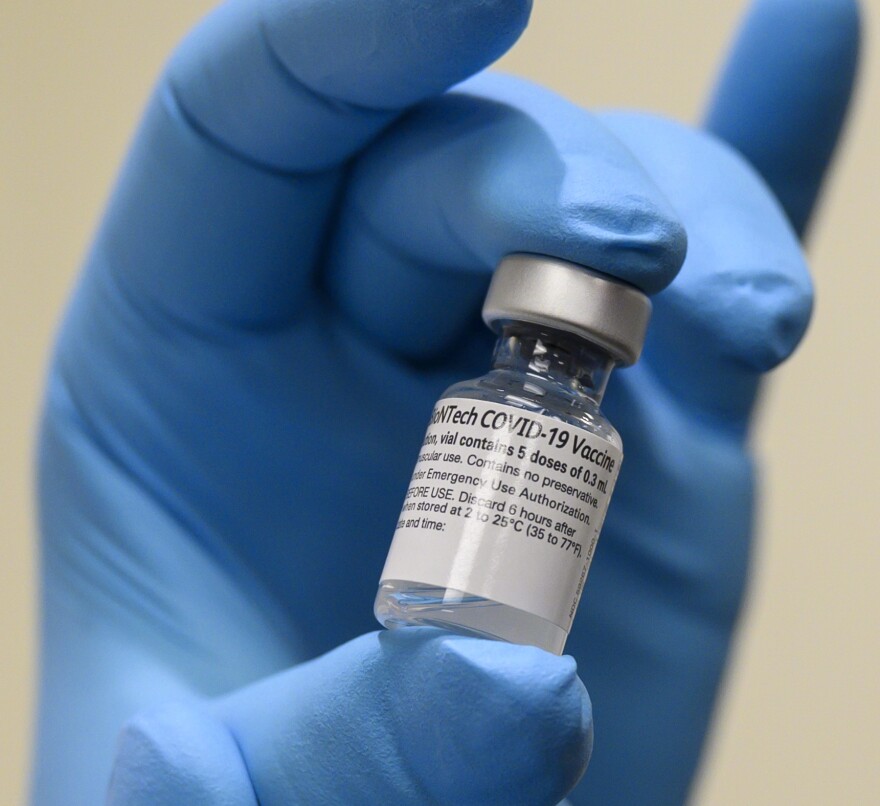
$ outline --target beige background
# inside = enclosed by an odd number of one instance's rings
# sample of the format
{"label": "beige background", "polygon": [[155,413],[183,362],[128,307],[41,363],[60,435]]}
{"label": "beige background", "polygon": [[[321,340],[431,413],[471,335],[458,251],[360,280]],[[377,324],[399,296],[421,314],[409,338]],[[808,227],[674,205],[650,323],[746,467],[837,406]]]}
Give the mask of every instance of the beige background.
{"label": "beige background", "polygon": [[[727,689],[694,802],[701,804],[863,804],[880,802],[880,623],[880,494],[878,490],[880,389],[875,366],[880,334],[877,311],[880,289],[876,215],[880,205],[880,104],[880,72],[869,51],[864,62],[858,104],[810,249],[819,292],[817,314],[803,349],[774,379],[757,434],[766,479],[762,532],[749,603]],[[55,322],[148,89],[167,51],[192,22],[212,5],[208,0],[133,2],[6,0],[0,4],[3,123],[0,132],[0,525],[4,548],[0,583],[0,803],[22,802],[33,688],[34,568],[30,491],[30,451],[43,365]],[[739,0],[616,1],[538,0],[529,31],[503,63],[508,70],[538,79],[583,104],[648,108],[695,121],[718,60],[743,5]],[[874,19],[868,40],[880,41],[880,24]]]}

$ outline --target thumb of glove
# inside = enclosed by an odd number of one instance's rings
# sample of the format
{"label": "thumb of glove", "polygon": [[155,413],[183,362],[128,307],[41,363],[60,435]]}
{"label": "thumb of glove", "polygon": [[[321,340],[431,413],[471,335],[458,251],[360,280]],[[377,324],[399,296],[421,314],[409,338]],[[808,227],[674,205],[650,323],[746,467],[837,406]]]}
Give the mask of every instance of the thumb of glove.
{"label": "thumb of glove", "polygon": [[121,735],[110,790],[109,804],[162,806],[182,803],[203,805],[370,804],[556,804],[575,786],[586,768],[592,745],[591,706],[572,657],[557,657],[534,648],[459,636],[427,627],[366,634],[323,656],[259,682],[212,703],[171,704],[133,718]]}

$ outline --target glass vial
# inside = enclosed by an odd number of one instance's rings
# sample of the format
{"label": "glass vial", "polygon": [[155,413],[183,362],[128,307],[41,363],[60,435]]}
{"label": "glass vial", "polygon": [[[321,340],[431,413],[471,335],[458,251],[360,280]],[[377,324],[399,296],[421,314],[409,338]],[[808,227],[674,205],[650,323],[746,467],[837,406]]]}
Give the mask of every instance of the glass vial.
{"label": "glass vial", "polygon": [[649,299],[635,288],[578,265],[539,255],[508,255],[497,267],[482,311],[485,322],[500,335],[489,374],[451,386],[436,403],[404,503],[375,598],[375,615],[384,626],[433,625],[463,633],[536,646],[561,655],[577,608],[622,459],[622,440],[599,408],[612,368],[638,360],[651,308]]}

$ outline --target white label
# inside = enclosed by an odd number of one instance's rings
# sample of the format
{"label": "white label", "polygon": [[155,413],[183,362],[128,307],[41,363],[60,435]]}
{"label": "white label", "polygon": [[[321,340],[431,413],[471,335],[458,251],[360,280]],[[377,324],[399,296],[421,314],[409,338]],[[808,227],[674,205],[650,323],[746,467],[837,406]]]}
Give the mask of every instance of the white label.
{"label": "white label", "polygon": [[415,467],[381,580],[404,580],[463,591],[527,611],[569,630],[580,598],[622,459],[621,451],[597,435],[552,418],[507,405],[462,398],[446,398],[436,405]]}

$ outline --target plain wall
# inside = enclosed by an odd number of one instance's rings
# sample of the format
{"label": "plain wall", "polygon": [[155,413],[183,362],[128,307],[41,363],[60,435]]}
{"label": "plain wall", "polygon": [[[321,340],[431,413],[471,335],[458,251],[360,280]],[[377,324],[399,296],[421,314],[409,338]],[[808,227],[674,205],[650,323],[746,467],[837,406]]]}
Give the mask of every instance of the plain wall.
{"label": "plain wall", "polygon": [[[818,289],[816,316],[801,351],[775,374],[766,394],[755,441],[764,480],[760,535],[748,604],[694,803],[720,805],[880,803],[880,619],[880,493],[875,489],[880,473],[880,390],[874,366],[880,335],[875,305],[880,297],[876,213],[880,199],[880,74],[871,53],[880,25],[873,15],[867,19],[867,43],[857,104],[809,249]],[[44,365],[53,330],[147,92],[169,49],[212,2],[157,0],[151,3],[41,0],[5,0],[0,6],[0,93],[3,121],[0,132],[0,527],[4,548],[0,583],[0,803],[23,803],[34,685],[35,576],[31,492],[31,448]],[[544,83],[583,105],[641,107],[696,123],[721,55],[745,4],[736,0],[653,2],[647,0],[537,0],[530,29],[501,66]]]}

